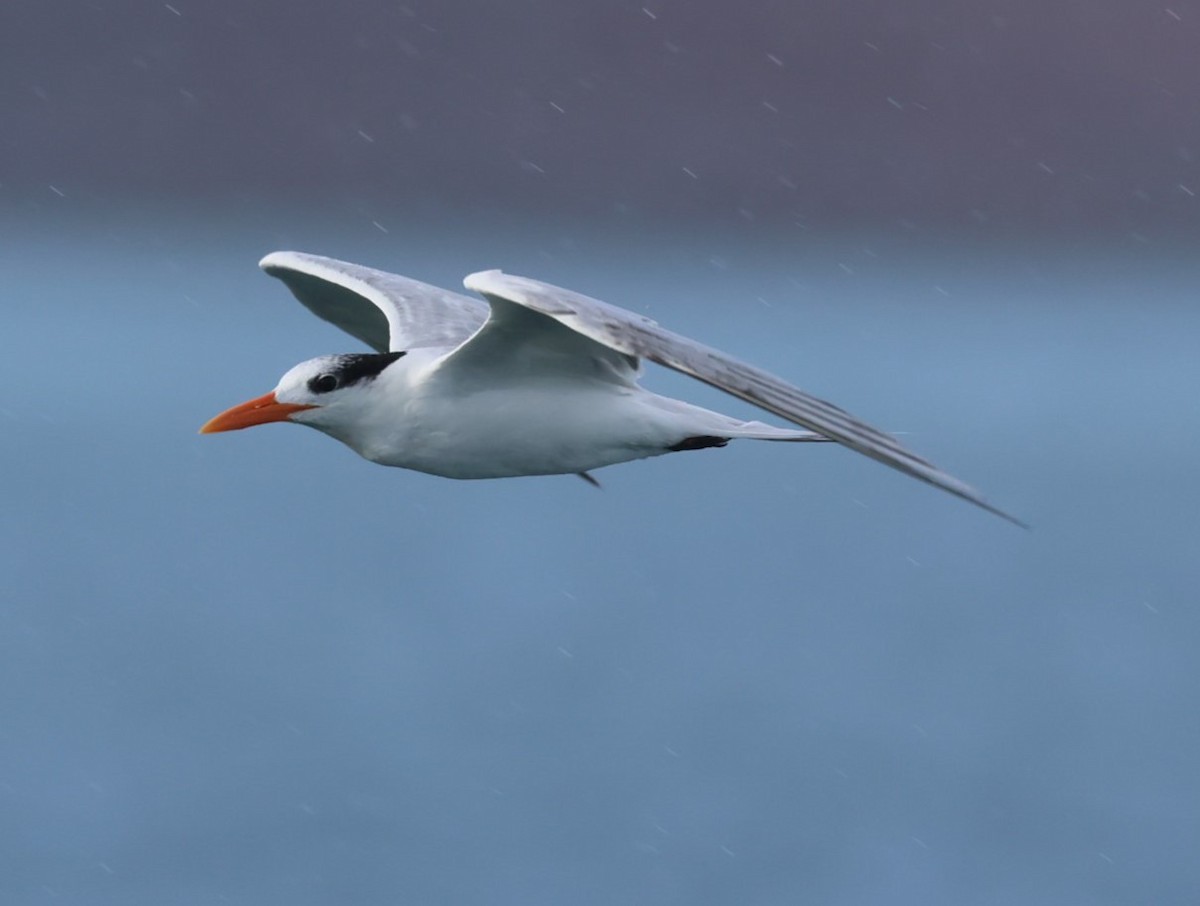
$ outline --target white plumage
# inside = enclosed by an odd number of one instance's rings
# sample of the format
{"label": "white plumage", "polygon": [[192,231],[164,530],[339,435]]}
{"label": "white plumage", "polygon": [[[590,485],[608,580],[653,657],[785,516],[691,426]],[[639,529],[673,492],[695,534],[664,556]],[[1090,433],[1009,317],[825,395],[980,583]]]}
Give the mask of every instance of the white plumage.
{"label": "white plumage", "polygon": [[[286,419],[320,429],[374,462],[455,478],[482,478],[575,473],[584,475],[602,466],[744,438],[792,442],[832,440],[1019,524],[1016,519],[991,505],[974,489],[906,449],[894,437],[756,367],[663,328],[650,319],[566,289],[492,269],[467,276],[464,286],[484,296],[484,302],[397,275],[325,257],[295,252],[276,252],[265,257],[259,266],[284,282],[308,309],[370,346],[375,353],[326,356],[297,365],[283,377],[273,392],[218,415],[201,430],[208,433]],[[641,358],[683,372],[804,428],[798,431],[731,417],[649,392],[638,384]]]}

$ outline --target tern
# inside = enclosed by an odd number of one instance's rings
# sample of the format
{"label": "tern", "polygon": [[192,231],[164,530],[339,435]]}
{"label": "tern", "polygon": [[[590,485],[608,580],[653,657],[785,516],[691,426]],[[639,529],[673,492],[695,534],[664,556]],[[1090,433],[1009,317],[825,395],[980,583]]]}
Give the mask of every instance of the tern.
{"label": "tern", "polygon": [[[487,270],[466,276],[464,286],[482,296],[485,302],[398,275],[318,255],[282,250],[263,257],[259,267],[284,283],[308,310],[366,344],[375,352],[320,356],[292,367],[272,391],[221,413],[200,428],[205,434],[285,421],[311,426],[337,439],[371,462],[457,479],[576,474],[595,484],[590,471],[609,465],[681,451],[720,447],[735,439],[799,442],[834,441],[1020,525],[1024,523],[987,502],[978,491],[903,447],[896,438],[754,366],[664,328],[648,317],[533,279]],[[742,420],[650,392],[638,384],[642,359],[682,372],[797,425],[802,431]]]}

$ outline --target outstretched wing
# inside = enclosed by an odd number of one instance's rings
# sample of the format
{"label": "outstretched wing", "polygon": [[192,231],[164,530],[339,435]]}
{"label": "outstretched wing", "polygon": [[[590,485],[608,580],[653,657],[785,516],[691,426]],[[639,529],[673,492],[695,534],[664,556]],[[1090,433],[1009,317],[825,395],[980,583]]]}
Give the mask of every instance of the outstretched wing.
{"label": "outstretched wing", "polygon": [[456,346],[477,330],[487,318],[488,307],[472,298],[398,275],[326,257],[293,251],[277,251],[264,257],[259,265],[266,273],[283,281],[302,304],[319,317],[335,325],[379,352],[396,351],[435,346]]}
{"label": "outstretched wing", "polygon": [[628,356],[642,357],[693,377],[831,439],[880,462],[973,503],[1020,526],[1025,524],[987,502],[978,491],[903,447],[894,437],[869,425],[839,408],[804,392],[769,373],[659,326],[652,320],[574,292],[531,279],[491,270],[472,274],[465,279],[464,286],[487,297],[495,310],[498,302],[518,305],[549,317],[583,336]]}

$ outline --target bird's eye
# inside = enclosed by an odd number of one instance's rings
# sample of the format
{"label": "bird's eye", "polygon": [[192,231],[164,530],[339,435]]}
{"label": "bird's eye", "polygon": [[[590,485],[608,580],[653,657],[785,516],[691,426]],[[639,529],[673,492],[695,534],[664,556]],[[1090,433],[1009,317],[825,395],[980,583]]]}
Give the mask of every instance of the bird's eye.
{"label": "bird's eye", "polygon": [[313,393],[317,394],[328,393],[338,388],[338,379],[334,374],[326,373],[312,378],[308,383],[308,387]]}

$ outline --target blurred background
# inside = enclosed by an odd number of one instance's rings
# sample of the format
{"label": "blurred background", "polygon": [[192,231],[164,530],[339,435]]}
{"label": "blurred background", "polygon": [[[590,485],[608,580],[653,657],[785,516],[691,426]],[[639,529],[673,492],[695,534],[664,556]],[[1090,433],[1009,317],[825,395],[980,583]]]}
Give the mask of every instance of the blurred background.
{"label": "blurred background", "polygon": [[[908,0],[377,2],[8,0],[0,11],[0,697],[0,902],[9,903],[561,904],[1194,903],[1200,887],[1200,613],[1197,338],[1200,334],[1200,3]],[[465,273],[497,266],[604,298],[757,363],[885,428],[1035,526],[1028,533],[845,450],[745,444],[605,469],[600,493],[571,477],[459,483],[370,465],[319,433],[281,427],[201,439],[197,427],[223,408],[266,391],[298,360],[358,348],[255,269],[258,258],[281,247],[334,255],[456,289]],[[751,410],[696,383],[651,368],[651,387],[738,415]]]}

